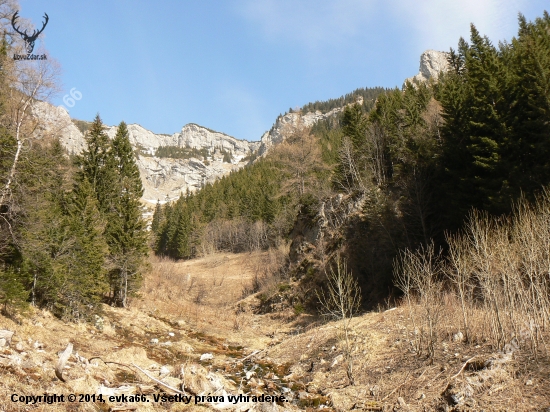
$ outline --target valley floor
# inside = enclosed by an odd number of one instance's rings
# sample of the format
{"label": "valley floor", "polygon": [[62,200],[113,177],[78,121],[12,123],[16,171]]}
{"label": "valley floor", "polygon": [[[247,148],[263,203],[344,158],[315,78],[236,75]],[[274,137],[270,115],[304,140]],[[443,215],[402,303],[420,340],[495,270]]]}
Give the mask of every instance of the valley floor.
{"label": "valley floor", "polygon": [[[250,289],[269,256],[264,252],[253,254],[219,254],[184,262],[176,262],[154,258],[140,297],[133,300],[130,309],[104,307],[104,315],[93,324],[65,324],[44,311],[34,310],[18,322],[0,316],[0,329],[16,332],[0,350],[0,411],[76,411],[237,410],[280,411],[301,409],[402,411],[540,411],[550,407],[550,365],[547,358],[532,359],[517,345],[509,345],[506,350],[498,351],[488,345],[464,343],[457,331],[448,330],[448,339],[438,342],[432,362],[415,350],[416,338],[406,306],[366,313],[353,319],[349,327],[348,345],[343,338],[343,322],[326,322],[282,304],[278,312],[258,314],[256,309],[262,302],[254,295],[243,298],[243,291]],[[21,397],[45,394],[103,394],[104,402],[74,402],[25,404]],[[229,395],[241,394],[256,395],[261,393],[285,397],[286,402],[227,402]],[[54,373],[60,354],[70,342],[75,346],[63,370],[63,383]],[[155,394],[179,394],[191,396],[189,404],[154,398]],[[148,402],[130,402],[124,395],[144,394]],[[276,283],[270,289],[277,292]]]}

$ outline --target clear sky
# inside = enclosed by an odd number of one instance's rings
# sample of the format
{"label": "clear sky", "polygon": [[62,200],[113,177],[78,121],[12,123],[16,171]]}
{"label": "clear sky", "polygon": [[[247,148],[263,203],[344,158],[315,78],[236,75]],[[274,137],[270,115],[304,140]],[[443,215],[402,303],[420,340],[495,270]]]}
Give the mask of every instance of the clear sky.
{"label": "clear sky", "polygon": [[44,11],[49,14],[49,22],[35,48],[43,47],[61,64],[63,92],[52,102],[57,105],[74,86],[83,96],[70,110],[71,117],[90,121],[99,112],[105,124],[137,123],[154,132],[172,134],[188,123],[196,123],[241,139],[259,140],[263,132],[269,129],[279,114],[312,101],[338,97],[360,87],[400,87],[404,79],[417,73],[420,54],[427,49],[447,51],[456,47],[459,37],[469,38],[469,26],[471,22],[494,42],[511,39],[517,32],[517,16],[520,11],[530,20],[541,16],[545,8],[550,11],[549,0],[310,0],[159,0],[155,1],[135,0],[19,0],[21,18],[27,18],[40,28]]}

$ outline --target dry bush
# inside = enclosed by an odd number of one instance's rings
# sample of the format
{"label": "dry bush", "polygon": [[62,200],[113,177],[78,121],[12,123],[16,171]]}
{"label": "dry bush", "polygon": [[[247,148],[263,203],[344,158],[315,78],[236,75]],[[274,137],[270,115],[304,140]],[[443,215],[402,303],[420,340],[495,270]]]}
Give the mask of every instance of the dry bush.
{"label": "dry bush", "polygon": [[[415,349],[420,356],[426,348],[429,359],[433,360],[438,336],[437,329],[443,313],[442,284],[439,280],[442,269],[442,256],[434,251],[434,244],[425,247],[421,247],[416,253],[406,250],[402,254],[396,269],[397,286],[403,291],[408,304],[416,338],[415,343]],[[413,300],[417,300],[422,310],[420,316],[415,316],[413,309]]]}
{"label": "dry bush", "polygon": [[277,286],[282,282],[289,280],[287,271],[288,265],[289,247],[289,243],[280,243],[277,247],[271,248],[265,253],[255,255],[249,262],[249,267],[254,275],[250,283],[245,286],[242,293],[243,297],[258,292],[263,292],[268,296],[274,294],[277,290]]}
{"label": "dry bush", "polygon": [[317,295],[323,311],[326,316],[342,321],[340,322],[344,347],[343,353],[347,364],[347,375],[350,385],[355,385],[352,348],[353,344],[352,339],[351,320],[359,311],[361,304],[361,290],[356,279],[353,277],[352,272],[348,270],[346,261],[337,255],[334,263],[326,274],[327,279],[326,292],[322,292]]}
{"label": "dry bush", "polygon": [[[409,307],[411,319],[418,338],[416,344],[420,354],[425,347],[432,358],[434,343],[444,331],[443,325],[457,332],[461,331],[468,342],[487,342],[501,350],[511,343],[529,351],[534,356],[547,355],[547,332],[550,315],[550,201],[549,192],[545,192],[533,205],[523,199],[518,202],[511,217],[494,218],[485,213],[473,211],[463,233],[447,236],[449,251],[445,260],[434,254],[433,247],[422,249],[414,253],[407,250],[401,256],[395,271],[398,286],[403,291]],[[421,315],[415,303],[419,303],[422,311]]]}

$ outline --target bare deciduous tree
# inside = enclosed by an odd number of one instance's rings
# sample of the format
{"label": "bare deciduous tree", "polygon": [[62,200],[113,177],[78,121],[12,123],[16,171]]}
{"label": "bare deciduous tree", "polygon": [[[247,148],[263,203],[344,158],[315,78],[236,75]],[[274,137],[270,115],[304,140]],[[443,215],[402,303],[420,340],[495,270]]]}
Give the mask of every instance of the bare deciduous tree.
{"label": "bare deciduous tree", "polygon": [[[13,193],[14,183],[16,182],[19,164],[25,157],[25,150],[30,147],[35,130],[38,125],[37,119],[33,114],[33,107],[38,100],[47,100],[57,89],[57,64],[51,60],[31,61],[14,61],[12,55],[8,56],[8,50],[16,52],[19,45],[14,45],[14,49],[4,43],[4,53],[0,53],[0,128],[4,139],[0,148],[0,153],[3,158],[3,168],[0,174],[0,251],[8,247],[10,243],[17,242],[16,235],[16,228],[22,204],[17,206]],[[0,1],[0,25],[10,9],[10,2],[4,2]]]}
{"label": "bare deciduous tree", "polygon": [[468,308],[467,302],[472,300],[471,294],[474,286],[472,281],[473,273],[473,262],[468,249],[469,249],[468,238],[461,236],[447,234],[446,239],[449,246],[449,255],[448,259],[450,264],[446,271],[446,275],[454,284],[461,306],[463,325],[466,341],[470,342],[471,338],[469,323]]}
{"label": "bare deciduous tree", "polygon": [[13,61],[6,57],[3,68],[5,100],[3,102],[4,110],[0,119],[1,124],[14,139],[16,144],[12,162],[0,192],[0,205],[5,205],[10,197],[12,185],[16,176],[17,168],[24,147],[30,142],[34,135],[33,133],[38,125],[39,121],[33,114],[33,107],[37,101],[47,101],[58,89],[58,67],[56,63],[49,60],[25,61]]}
{"label": "bare deciduous tree", "polygon": [[[396,284],[403,292],[407,299],[417,338],[416,343],[416,352],[421,355],[425,346],[429,359],[433,361],[435,353],[435,348],[437,341],[437,327],[442,315],[443,302],[442,298],[443,284],[438,280],[443,269],[440,254],[435,252],[433,243],[426,247],[422,246],[418,251],[414,252],[407,249],[401,255],[395,271]],[[422,312],[421,321],[416,331],[417,326],[414,315],[413,302],[414,298],[418,299]]]}
{"label": "bare deciduous tree", "polygon": [[374,123],[367,128],[366,137],[367,160],[370,167],[374,182],[378,186],[384,186],[387,180],[386,165],[387,138],[383,129],[378,123]]}
{"label": "bare deciduous tree", "polygon": [[358,162],[355,155],[352,141],[349,137],[345,136],[342,140],[341,146],[339,150],[340,172],[336,178],[336,182],[339,187],[349,193],[350,193],[357,189],[365,190],[366,186],[360,172]]}

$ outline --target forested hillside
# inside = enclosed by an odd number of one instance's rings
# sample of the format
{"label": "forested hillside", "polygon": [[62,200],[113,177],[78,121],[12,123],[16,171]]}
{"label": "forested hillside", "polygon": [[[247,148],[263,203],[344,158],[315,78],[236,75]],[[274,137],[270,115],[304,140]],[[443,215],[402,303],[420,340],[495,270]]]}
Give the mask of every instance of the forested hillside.
{"label": "forested hillside", "polygon": [[[206,244],[217,249],[242,250],[266,247],[289,238],[293,225],[299,220],[309,220],[309,226],[318,224],[327,202],[339,194],[351,199],[361,209],[336,234],[324,236],[328,253],[340,250],[350,259],[350,267],[369,291],[364,298],[372,303],[392,292],[394,259],[405,249],[413,250],[433,243],[446,249],[445,233],[459,231],[472,208],[495,214],[509,213],[522,194],[532,201],[550,181],[550,17],[546,14],[532,23],[520,16],[518,35],[510,41],[495,45],[472,25],[470,42],[460,38],[457,49],[450,52],[451,71],[442,74],[438,81],[385,91],[372,106],[350,105],[336,119],[320,122],[310,129],[301,128],[290,138],[254,164],[195,194],[184,196],[176,203],[157,207],[154,228],[156,253],[179,258],[196,256]],[[302,110],[326,110],[348,101],[344,98],[306,105]],[[310,260],[320,256],[318,239],[313,239],[317,251],[302,270],[325,270]]]}
{"label": "forested hillside", "polygon": [[[520,14],[517,36],[497,43],[482,35],[472,23],[469,40],[461,38],[449,53],[429,50],[421,55],[421,72],[399,88],[361,88],[339,98],[310,103],[279,116],[259,142],[249,142],[190,123],[172,135],[158,135],[137,124],[106,127],[99,114],[87,121],[71,119],[66,108],[52,106],[49,99],[60,89],[58,65],[53,57],[40,60],[13,59],[24,51],[25,41],[11,32],[18,2],[0,1],[0,165],[0,410],[216,410],[229,412],[346,411],[363,410],[392,411],[550,411],[550,90],[550,13],[529,22]],[[223,87],[213,93],[240,109],[249,123],[261,112],[246,110],[252,101]],[[227,70],[215,70],[202,79],[216,86],[216,73],[233,77],[228,59]],[[155,115],[175,108],[166,97],[162,105]],[[179,101],[190,94],[174,87],[170,91]],[[130,81],[131,96],[142,95]],[[22,29],[33,26],[21,16]],[[136,113],[140,108],[115,104]],[[144,207],[157,201],[154,213]]]}

